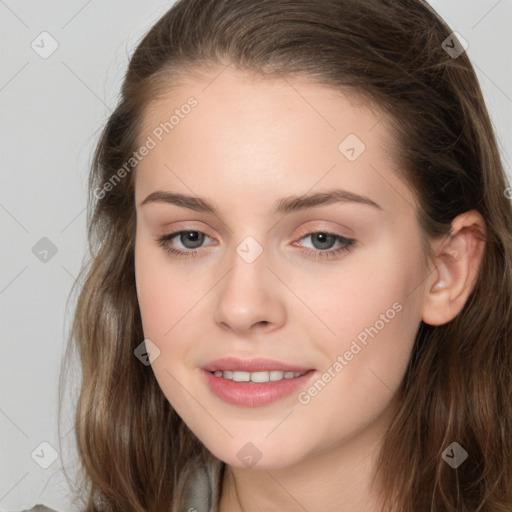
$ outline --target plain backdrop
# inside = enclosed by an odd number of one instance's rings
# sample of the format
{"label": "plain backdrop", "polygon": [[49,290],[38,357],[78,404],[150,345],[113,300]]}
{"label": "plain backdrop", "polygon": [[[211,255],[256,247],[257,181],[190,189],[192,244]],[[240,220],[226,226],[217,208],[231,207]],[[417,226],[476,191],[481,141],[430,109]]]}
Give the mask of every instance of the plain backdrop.
{"label": "plain backdrop", "polygon": [[[0,0],[0,59],[1,165],[0,212],[1,234],[0,297],[2,353],[0,375],[0,511],[22,510],[40,502],[63,512],[72,510],[61,464],[72,469],[73,453],[71,448],[59,454],[57,423],[58,378],[74,301],[66,302],[86,252],[86,184],[93,148],[102,127],[116,103],[129,56],[144,33],[172,5],[173,1],[95,0]],[[438,0],[430,2],[445,19],[469,44],[467,51],[476,69],[501,146],[505,165],[509,173],[512,154],[512,0]],[[65,421],[64,442],[72,441],[71,409]]]}

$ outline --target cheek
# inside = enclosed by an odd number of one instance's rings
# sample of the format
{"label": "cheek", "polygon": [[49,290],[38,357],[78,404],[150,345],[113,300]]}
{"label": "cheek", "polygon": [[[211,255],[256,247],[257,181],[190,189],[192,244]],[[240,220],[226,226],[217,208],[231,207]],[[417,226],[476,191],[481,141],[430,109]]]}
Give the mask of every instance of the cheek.
{"label": "cheek", "polygon": [[158,338],[170,328],[170,313],[173,309],[171,304],[169,304],[169,298],[173,295],[169,291],[166,281],[162,277],[160,270],[156,265],[149,265],[149,258],[144,257],[143,250],[141,256],[136,259],[136,275],[137,295],[145,337],[153,340]]}
{"label": "cheek", "polygon": [[159,252],[153,248],[146,247],[142,244],[136,244],[135,255],[135,271],[137,296],[140,309],[144,333],[147,338],[162,341],[171,335],[175,325],[182,320],[197,301],[198,288],[192,283],[192,279],[182,272],[178,272],[163,249]]}
{"label": "cheek", "polygon": [[330,382],[324,386],[320,384],[305,395],[305,400],[316,397],[320,417],[326,414],[326,406],[329,402],[343,404],[341,415],[351,411],[358,411],[370,414],[378,410],[391,398],[403,379],[421,317],[421,290],[422,271],[420,245],[415,246],[409,239],[406,248],[398,241],[390,242],[372,251],[372,254],[355,253],[340,266],[341,271],[308,281],[302,290],[311,308],[324,325],[310,315],[301,327],[312,334],[314,324],[321,335],[311,338],[325,357],[325,379]]}
{"label": "cheek", "polygon": [[[179,410],[186,408],[186,397],[178,383],[184,381],[185,370],[182,366],[186,356],[188,346],[186,336],[178,336],[192,327],[186,323],[191,319],[187,314],[198,300],[193,291],[194,287],[186,283],[190,280],[174,270],[171,263],[167,260],[165,250],[160,254],[153,248],[136,243],[135,254],[135,271],[137,295],[145,339],[151,340],[160,350],[159,356],[152,362],[151,367],[158,382],[167,399]],[[180,407],[181,402],[185,403]]]}
{"label": "cheek", "polygon": [[[366,248],[355,251],[328,269],[319,267],[319,272],[301,273],[288,272],[287,278],[291,287],[315,315],[309,314],[303,317],[312,325],[315,321],[319,329],[319,334],[325,341],[332,340],[328,347],[343,348],[343,344],[376,324],[379,332],[391,331],[406,318],[413,317],[413,326],[417,324],[421,315],[420,308],[419,286],[424,278],[419,240],[416,244],[409,239],[407,243],[398,239],[389,238]],[[399,314],[396,309],[403,309]]]}
{"label": "cheek", "polygon": [[136,245],[135,256],[135,270],[137,294],[144,334],[144,338],[151,340],[160,350],[159,356],[152,362],[151,367],[162,390],[175,409],[181,414],[185,414],[190,405],[190,396],[184,391],[183,384],[188,390],[197,385],[195,374],[191,381],[190,370],[198,371],[195,367],[197,358],[198,340],[204,339],[206,319],[211,318],[211,313],[206,310],[209,303],[206,297],[216,277],[207,272],[188,271],[185,265],[171,261],[164,250],[159,251],[149,246]]}
{"label": "cheek", "polygon": [[[326,364],[320,372],[319,378],[299,395],[301,426],[302,431],[321,433],[322,447],[326,449],[352,437],[373,425],[383,424],[378,420],[388,414],[393,415],[393,403],[406,371],[419,321],[416,307],[407,302],[405,292],[401,297],[394,294],[384,297],[383,301],[369,300],[358,305],[362,312],[353,304],[346,302],[346,315],[340,312],[337,323],[333,316],[331,322],[335,327],[337,334],[336,338],[324,336],[321,349],[325,356]],[[384,321],[379,315],[384,314]]]}

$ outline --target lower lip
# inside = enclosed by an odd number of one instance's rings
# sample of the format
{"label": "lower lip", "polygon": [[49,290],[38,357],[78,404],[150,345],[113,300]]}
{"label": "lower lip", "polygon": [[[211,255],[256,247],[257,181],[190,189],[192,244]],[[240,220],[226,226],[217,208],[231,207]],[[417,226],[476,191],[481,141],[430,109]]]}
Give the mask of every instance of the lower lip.
{"label": "lower lip", "polygon": [[218,377],[206,370],[201,370],[205,376],[208,386],[213,393],[226,402],[240,406],[247,407],[257,407],[266,405],[288,396],[302,387],[307,383],[316,372],[315,370],[310,370],[300,377],[289,379],[283,379],[279,381],[271,381],[263,383],[239,382]]}

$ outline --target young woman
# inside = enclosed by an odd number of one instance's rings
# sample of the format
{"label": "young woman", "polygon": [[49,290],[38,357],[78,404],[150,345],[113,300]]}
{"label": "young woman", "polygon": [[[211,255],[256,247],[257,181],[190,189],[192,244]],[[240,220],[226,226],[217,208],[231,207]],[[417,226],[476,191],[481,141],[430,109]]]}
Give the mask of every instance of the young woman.
{"label": "young woman", "polygon": [[462,44],[426,2],[419,0],[182,0],[175,4],[146,35],[131,58],[119,104],[108,121],[98,145],[91,175],[90,262],[85,269],[69,348],[78,350],[83,377],[76,415],[76,439],[83,472],[80,488],[84,511],[206,511],[510,512],[512,508],[512,358],[512,215],[505,176],[480,87]]}

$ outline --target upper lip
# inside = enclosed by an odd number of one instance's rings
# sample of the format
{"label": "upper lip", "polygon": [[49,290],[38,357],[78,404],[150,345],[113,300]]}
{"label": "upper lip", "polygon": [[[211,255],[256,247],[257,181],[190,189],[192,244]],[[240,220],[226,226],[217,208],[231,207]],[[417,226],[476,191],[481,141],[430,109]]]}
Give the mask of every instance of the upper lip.
{"label": "upper lip", "polygon": [[226,370],[251,372],[262,371],[289,371],[298,372],[310,370],[313,368],[289,364],[275,360],[263,358],[258,358],[247,360],[245,360],[233,357],[224,357],[226,358],[217,359],[206,364],[201,368],[209,372]]}

